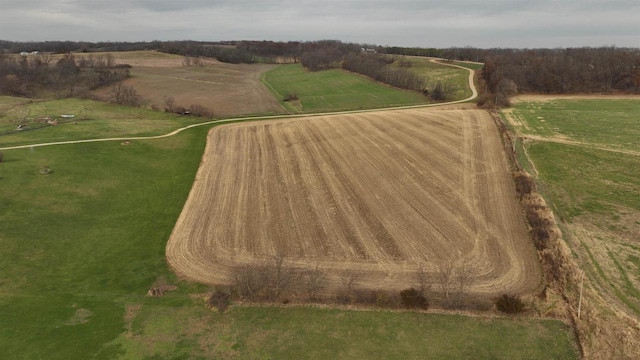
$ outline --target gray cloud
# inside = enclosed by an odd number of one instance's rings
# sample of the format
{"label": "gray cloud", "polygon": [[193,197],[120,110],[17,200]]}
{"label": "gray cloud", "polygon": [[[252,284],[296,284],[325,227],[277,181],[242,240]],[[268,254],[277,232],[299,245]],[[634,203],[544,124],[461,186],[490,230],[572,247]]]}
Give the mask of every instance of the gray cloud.
{"label": "gray cloud", "polygon": [[326,0],[321,2],[304,0],[259,1],[255,0],[171,0],[1,0],[0,5],[0,39],[23,41],[58,40],[111,41],[164,40],[236,40],[240,39],[297,40],[336,39],[385,45],[444,47],[453,46],[506,47],[555,47],[611,45],[640,47],[640,2],[623,0],[602,1],[584,0],[549,1],[545,0],[442,1],[396,0]]}

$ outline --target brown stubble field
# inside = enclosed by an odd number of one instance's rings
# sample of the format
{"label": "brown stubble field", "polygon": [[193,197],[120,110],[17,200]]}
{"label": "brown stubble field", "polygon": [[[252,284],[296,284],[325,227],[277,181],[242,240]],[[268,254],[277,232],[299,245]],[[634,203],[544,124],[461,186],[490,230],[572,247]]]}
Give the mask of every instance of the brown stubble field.
{"label": "brown stubble field", "polygon": [[488,113],[478,110],[413,109],[219,126],[210,131],[206,150],[192,190],[167,245],[167,260],[176,272],[189,279],[208,284],[230,283],[235,267],[280,255],[299,268],[318,267],[327,273],[333,291],[339,286],[340,274],[349,271],[357,274],[358,286],[367,289],[398,290],[415,285],[415,271],[421,265],[433,278],[442,264],[472,265],[476,276],[471,292],[480,296],[494,296],[505,292],[528,293],[539,287],[541,276],[536,254],[517,203],[513,184],[497,131]]}
{"label": "brown stubble field", "polygon": [[[149,51],[134,51],[136,52],[113,53],[115,64],[131,64],[131,78],[125,81],[124,85],[133,86],[142,99],[143,105],[166,109],[165,98],[172,97],[175,101],[175,105],[187,108],[191,105],[201,105],[210,110],[215,117],[224,117],[255,114],[282,114],[284,110],[273,96],[259,80],[261,74],[275,66],[268,64],[233,64],[223,63],[213,59],[200,59],[202,66],[185,66],[185,57]],[[108,96],[109,89],[100,90],[101,96]],[[106,55],[98,53],[91,56],[95,56]],[[76,56],[89,56],[83,53]]]}

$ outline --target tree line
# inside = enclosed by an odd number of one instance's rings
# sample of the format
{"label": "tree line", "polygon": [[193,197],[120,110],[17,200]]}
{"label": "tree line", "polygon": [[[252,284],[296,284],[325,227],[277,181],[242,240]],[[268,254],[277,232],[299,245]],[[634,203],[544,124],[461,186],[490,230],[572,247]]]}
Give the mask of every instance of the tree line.
{"label": "tree line", "polygon": [[385,83],[396,87],[424,92],[427,86],[425,79],[413,72],[407,69],[408,65],[397,67],[389,67],[391,63],[395,62],[394,58],[387,57],[374,54],[360,53],[351,53],[345,56],[340,66],[345,70],[365,75],[377,81]]}
{"label": "tree line", "polygon": [[129,77],[129,65],[116,65],[111,54],[83,57],[77,58],[71,54],[67,54],[59,58],[54,58],[51,54],[43,53],[26,56],[14,56],[0,53],[0,95],[35,97],[48,93],[53,93],[59,96],[84,96],[91,90],[121,81]]}
{"label": "tree line", "polygon": [[415,79],[411,79],[407,71],[397,71],[387,68],[381,72],[380,58],[365,55],[403,55],[439,57],[451,60],[463,60],[481,62],[485,64],[481,77],[486,102],[497,102],[499,106],[508,104],[508,95],[514,92],[559,93],[604,93],[617,92],[640,93],[640,48],[596,47],[556,49],[484,49],[468,47],[456,47],[440,49],[432,48],[386,47],[329,40],[300,42],[248,41],[223,41],[213,42],[191,41],[111,42],[86,42],[54,41],[42,42],[13,42],[0,40],[0,53],[13,53],[37,51],[50,53],[113,51],[152,50],[192,57],[207,57],[230,63],[281,62],[284,57],[287,62],[301,62],[305,68],[314,71],[343,67],[347,70],[358,72],[395,86],[412,89],[417,89],[418,85]]}

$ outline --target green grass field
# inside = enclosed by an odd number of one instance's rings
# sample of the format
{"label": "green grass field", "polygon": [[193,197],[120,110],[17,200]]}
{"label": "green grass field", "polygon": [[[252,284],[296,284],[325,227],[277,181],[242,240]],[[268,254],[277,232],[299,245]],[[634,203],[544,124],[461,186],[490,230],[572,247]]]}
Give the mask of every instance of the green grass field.
{"label": "green grass field", "polygon": [[[417,358],[430,353],[435,358],[451,353],[463,358],[479,353],[499,358],[557,358],[575,357],[569,330],[561,323],[545,321],[478,320],[464,317],[405,313],[247,307],[235,309],[222,316],[205,310],[202,303],[191,300],[187,293],[203,291],[199,286],[181,283],[179,290],[162,299],[146,298],[144,293],[160,275],[176,283],[164,261],[164,246],[190,187],[202,153],[206,129],[193,129],[169,139],[135,142],[127,147],[114,142],[5,151],[5,162],[1,163],[3,211],[0,216],[0,317],[4,325],[0,328],[0,344],[5,355],[12,359],[135,358],[157,355],[161,358],[174,358],[178,355],[217,354],[224,357],[238,355],[249,358],[279,358],[301,353],[320,358],[363,356],[385,358],[399,354]],[[133,321],[132,337],[127,336],[126,307],[133,305],[143,306]],[[48,164],[54,172],[49,175],[38,175],[38,168]],[[450,337],[469,340],[453,344],[442,339]],[[527,342],[526,350],[511,344]],[[424,345],[423,336],[432,339]],[[328,342],[336,345],[325,348]]]}
{"label": "green grass field", "polygon": [[[4,162],[0,163],[0,300],[0,342],[5,358],[16,359],[83,359],[98,354],[98,358],[113,358],[114,352],[104,347],[105,343],[122,333],[125,304],[144,300],[146,289],[160,276],[173,277],[164,260],[164,246],[190,189],[203,149],[206,129],[194,129],[169,139],[135,143],[124,147],[118,142],[88,144],[5,151]],[[47,164],[54,172],[49,175],[40,175],[38,169]]]}
{"label": "green grass field", "polygon": [[[208,127],[198,127],[166,139],[140,141],[124,146],[117,142],[90,143],[4,151],[4,160],[0,165],[0,344],[4,359],[107,359],[240,357],[245,358],[285,358],[300,355],[316,358],[439,358],[443,357],[517,359],[577,358],[570,329],[560,322],[543,320],[474,318],[454,315],[420,314],[408,312],[325,310],[313,308],[283,308],[237,307],[222,315],[206,310],[202,301],[194,300],[192,295],[206,291],[203,286],[179,281],[167,267],[164,256],[166,242],[185,201],[201,159]],[[162,298],[151,298],[144,295],[160,276],[179,287]],[[109,105],[104,113],[135,123],[140,110],[120,108],[109,114]],[[97,126],[84,134],[99,135],[98,122],[86,122]],[[48,165],[53,173],[40,176],[39,168]],[[64,104],[75,104],[75,100],[65,100]],[[12,111],[29,111],[15,107]]]}
{"label": "green grass field", "polygon": [[624,154],[584,147],[546,142],[534,142],[528,146],[528,152],[535,164],[541,178],[548,184],[547,191],[555,201],[561,216],[565,219],[570,220],[575,217],[586,213],[605,214],[613,214],[619,205],[640,211],[640,169],[638,157]]}
{"label": "green grass field", "polygon": [[601,291],[607,294],[630,312],[640,316],[640,272],[634,260],[640,255],[640,249],[636,246],[640,229],[640,155],[640,100],[610,100],[591,99],[587,100],[560,100],[518,103],[513,110],[513,115],[521,125],[512,127],[521,134],[541,136],[540,140],[526,142],[526,150],[538,173],[544,194],[553,206],[554,211],[572,232],[565,237],[572,240],[574,250],[581,254],[586,269]]}
{"label": "green grass field", "polygon": [[[443,83],[448,83],[452,88],[452,95],[447,101],[463,100],[471,96],[472,92],[468,85],[469,72],[465,70],[449,66],[431,62],[430,59],[421,57],[405,57],[410,61],[412,65],[409,70],[416,73],[426,79],[428,89],[430,89],[439,81]],[[471,64],[459,63],[454,63],[461,66]]]}
{"label": "green grass field", "polygon": [[425,104],[429,102],[428,98],[417,92],[398,89],[378,83],[366,77],[338,69],[315,72],[306,71],[299,63],[289,65],[282,65],[265,73],[262,80],[278,100],[283,100],[289,93],[296,93],[300,101],[282,102],[283,106],[291,113],[306,113],[391,107],[396,106]]}
{"label": "green grass field", "polygon": [[133,322],[130,335],[122,334],[109,345],[123,349],[122,359],[160,358],[189,358],[298,359],[507,359],[576,359],[577,355],[568,326],[556,321],[497,318],[477,318],[455,315],[426,314],[406,312],[372,311],[352,311],[303,307],[235,307],[223,314],[207,310],[200,305],[178,307],[155,304],[142,306]]}
{"label": "green grass field", "polygon": [[640,149],[640,100],[604,100],[592,99],[590,100],[555,100],[542,103],[538,102],[522,102],[514,105],[514,113],[525,122],[528,128],[523,129],[521,133],[548,136],[559,135],[577,141],[595,144],[604,144],[614,148],[636,150]]}
{"label": "green grass field", "polygon": [[[183,117],[165,112],[148,110],[143,108],[129,108],[97,101],[76,99],[46,100],[30,100],[8,97],[0,97],[0,147],[45,142],[90,139],[105,137],[124,137],[157,135],[164,134],[183,126],[205,121],[199,118]],[[47,116],[58,119],[60,123],[56,126],[45,126],[34,121]],[[24,123],[28,126],[22,131],[15,131],[19,123]],[[76,117],[72,119],[59,118],[63,114],[72,114]]]}

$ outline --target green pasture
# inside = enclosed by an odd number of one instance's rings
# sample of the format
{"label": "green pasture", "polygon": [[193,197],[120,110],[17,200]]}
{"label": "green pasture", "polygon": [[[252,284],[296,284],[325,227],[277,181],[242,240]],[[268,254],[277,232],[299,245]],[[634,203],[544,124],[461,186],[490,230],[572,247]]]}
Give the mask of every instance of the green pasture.
{"label": "green pasture", "polygon": [[[233,307],[227,314],[219,314],[205,309],[203,302],[193,295],[206,292],[206,287],[181,281],[168,269],[164,257],[165,245],[189,192],[204,149],[208,127],[198,127],[169,138],[133,142],[123,146],[119,141],[65,145],[3,151],[5,160],[0,163],[0,346],[4,359],[121,359],[229,358],[289,358],[302,356],[312,358],[439,358],[450,356],[457,358],[475,358],[479,355],[494,358],[563,359],[577,357],[570,329],[560,322],[514,318],[496,319],[405,312],[337,310],[310,308]],[[20,109],[21,100],[6,108],[5,114],[46,114],[52,111],[77,112],[89,108],[96,118],[127,119],[132,129],[149,120],[146,111],[69,99],[58,102],[32,102]],[[146,297],[147,290],[161,276],[179,287],[162,298]],[[112,137],[112,127],[102,128],[99,121],[86,120],[87,131],[75,136],[99,136],[103,131]],[[148,133],[162,132],[175,120],[170,117],[148,124]],[[47,175],[38,173],[46,164],[53,172]],[[29,132],[45,134],[50,128]]]}
{"label": "green pasture", "polygon": [[[263,74],[262,81],[290,113],[307,113],[365,109],[424,104],[429,102],[428,98],[420,93],[412,91],[397,89],[374,81],[364,76],[337,69],[314,72],[307,71],[299,64],[291,64],[287,65],[281,65]],[[289,93],[296,93],[300,101],[282,101]]]}
{"label": "green pasture", "polygon": [[[471,96],[472,92],[468,85],[469,73],[467,70],[445,65],[445,64],[431,62],[429,58],[417,57],[406,57],[405,59],[410,61],[412,65],[407,69],[425,78],[428,89],[432,89],[438,81],[452,87],[452,96],[447,101],[463,100]],[[399,66],[397,61],[391,66]]]}
{"label": "green pasture", "polygon": [[531,134],[545,136],[554,136],[559,135],[577,141],[590,143],[594,145],[601,144],[614,148],[636,150],[640,150],[640,101],[619,99],[615,100],[595,99],[588,100],[556,100],[544,102],[519,102],[513,108],[514,114],[529,127],[521,130],[525,134]]}
{"label": "green pasture", "polygon": [[[581,240],[580,244],[586,255],[584,260],[592,266],[585,267],[591,274],[592,279],[601,286],[603,291],[616,298],[632,312],[640,315],[640,267],[636,264],[640,250],[633,244],[634,236],[640,228],[638,218],[640,210],[640,156],[634,153],[640,152],[640,101],[615,99],[590,99],[586,100],[558,100],[539,102],[521,102],[514,107],[513,115],[527,126],[514,127],[523,134],[531,134],[556,139],[572,141],[578,144],[569,144],[540,140],[525,143],[527,152],[538,173],[542,191],[553,206],[555,213],[565,222],[578,221],[601,231],[592,234],[591,245]],[[565,235],[570,239],[571,234]]]}
{"label": "green pasture", "polygon": [[534,142],[527,146],[528,152],[539,173],[540,179],[546,184],[546,190],[552,197],[559,213],[564,219],[569,220],[576,216],[587,213],[602,214],[613,214],[618,205],[640,211],[640,173],[639,158],[635,156],[580,146],[560,144],[548,142]]}
{"label": "green pasture", "polygon": [[[0,165],[0,323],[0,343],[5,359],[54,359],[113,358],[117,352],[105,347],[105,343],[123,333],[123,318],[126,303],[144,301],[147,290],[159,276],[173,278],[164,261],[165,244],[191,187],[204,147],[206,129],[197,128],[166,139],[151,141],[135,141],[126,147],[116,142],[69,145],[4,151],[4,160]],[[46,164],[54,172],[46,176],[39,174],[39,169]],[[186,291],[193,285],[181,284],[181,290]]]}
{"label": "green pasture", "polygon": [[223,314],[204,309],[201,303],[190,306],[143,305],[133,322],[131,334],[122,334],[108,345],[121,349],[121,359],[164,358],[181,358],[224,359],[231,358],[254,359],[462,359],[578,359],[569,326],[557,321],[502,318],[475,318],[467,316],[383,311],[355,311],[306,307],[234,307]]}
{"label": "green pasture", "polygon": [[[45,142],[52,142],[112,137],[126,137],[160,135],[190,124],[204,121],[199,118],[182,117],[177,115],[159,111],[154,111],[142,108],[132,108],[96,101],[70,98],[57,100],[30,100],[7,97],[0,97],[0,147]],[[48,126],[36,121],[47,117],[57,119],[59,124],[55,126]],[[64,114],[71,114],[76,116],[71,119],[66,119],[59,116]],[[22,123],[27,125],[23,130],[17,131],[17,126]],[[15,106],[16,102],[21,106]]]}

